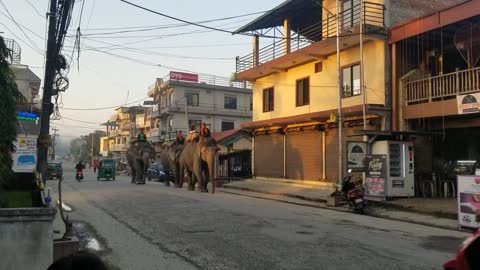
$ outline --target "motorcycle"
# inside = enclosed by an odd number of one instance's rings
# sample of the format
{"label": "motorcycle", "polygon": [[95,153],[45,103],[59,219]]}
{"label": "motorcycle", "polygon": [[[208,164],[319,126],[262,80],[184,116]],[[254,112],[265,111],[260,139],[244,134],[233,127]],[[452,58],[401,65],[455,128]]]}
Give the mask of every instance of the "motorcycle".
{"label": "motorcycle", "polygon": [[77,181],[81,181],[84,177],[83,175],[83,171],[81,170],[77,170],[76,175],[76,177],[75,177]]}
{"label": "motorcycle", "polygon": [[343,194],[345,202],[346,201],[347,202],[351,209],[352,209],[356,212],[363,214],[366,203],[364,199],[364,197],[362,189],[356,187],[356,186],[352,181],[352,171],[350,168],[347,175],[342,179],[342,185],[341,190]]}
{"label": "motorcycle", "polygon": [[458,250],[455,258],[450,260],[443,264],[443,268],[446,270],[473,270],[480,269],[480,230],[476,230],[473,235],[467,238],[460,246]]}

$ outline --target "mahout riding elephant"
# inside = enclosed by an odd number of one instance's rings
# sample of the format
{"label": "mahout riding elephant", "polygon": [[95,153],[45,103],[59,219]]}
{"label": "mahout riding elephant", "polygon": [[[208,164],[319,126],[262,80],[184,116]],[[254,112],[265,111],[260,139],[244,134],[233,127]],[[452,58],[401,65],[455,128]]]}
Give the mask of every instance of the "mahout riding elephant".
{"label": "mahout riding elephant", "polygon": [[213,182],[215,161],[216,154],[219,149],[214,139],[210,138],[198,138],[187,142],[180,157],[180,172],[186,171],[189,184],[189,190],[194,190],[197,180],[199,184],[198,188],[200,192],[208,192],[207,185],[210,180],[212,183],[212,193],[214,192],[215,186]]}
{"label": "mahout riding elephant", "polygon": [[146,173],[150,164],[155,158],[155,150],[151,143],[144,141],[146,142],[138,142],[132,143],[127,151],[126,155],[128,163],[131,169],[131,184],[145,184]]}
{"label": "mahout riding elephant", "polygon": [[178,145],[174,142],[169,142],[164,144],[164,146],[160,156],[161,162],[164,168],[169,176],[167,181],[165,181],[165,185],[168,186],[170,185],[170,175],[173,175],[175,187],[181,188],[183,183],[183,178],[180,172],[179,164],[180,156],[184,148],[184,145]]}

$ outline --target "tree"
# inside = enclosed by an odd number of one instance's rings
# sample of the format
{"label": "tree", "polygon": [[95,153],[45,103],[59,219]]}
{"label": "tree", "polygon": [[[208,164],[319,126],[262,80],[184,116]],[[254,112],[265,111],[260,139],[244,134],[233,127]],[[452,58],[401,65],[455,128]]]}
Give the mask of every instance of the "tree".
{"label": "tree", "polygon": [[7,185],[14,175],[12,168],[13,162],[11,158],[11,153],[15,151],[14,142],[16,141],[17,133],[16,105],[17,101],[21,101],[25,99],[18,89],[13,72],[7,60],[11,52],[7,48],[3,38],[0,35],[0,121],[0,129],[1,133],[0,140],[0,187]]}

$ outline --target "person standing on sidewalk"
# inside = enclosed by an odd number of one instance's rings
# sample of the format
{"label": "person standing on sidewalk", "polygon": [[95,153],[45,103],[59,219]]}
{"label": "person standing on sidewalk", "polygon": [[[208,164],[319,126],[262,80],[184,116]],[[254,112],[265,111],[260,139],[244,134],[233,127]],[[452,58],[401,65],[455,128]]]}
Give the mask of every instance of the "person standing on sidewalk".
{"label": "person standing on sidewalk", "polygon": [[93,164],[94,173],[96,173],[96,171],[98,167],[98,162],[96,159]]}

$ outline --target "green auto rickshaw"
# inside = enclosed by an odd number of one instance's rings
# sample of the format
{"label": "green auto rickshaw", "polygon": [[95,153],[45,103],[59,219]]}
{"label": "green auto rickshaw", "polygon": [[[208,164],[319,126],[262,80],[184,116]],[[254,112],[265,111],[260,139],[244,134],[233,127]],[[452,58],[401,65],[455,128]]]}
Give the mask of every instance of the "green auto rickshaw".
{"label": "green auto rickshaw", "polygon": [[106,179],[107,180],[111,180],[109,179],[115,180],[115,172],[116,174],[115,165],[115,160],[111,159],[104,159],[99,162],[99,164],[97,176],[97,181],[98,181],[102,178]]}

